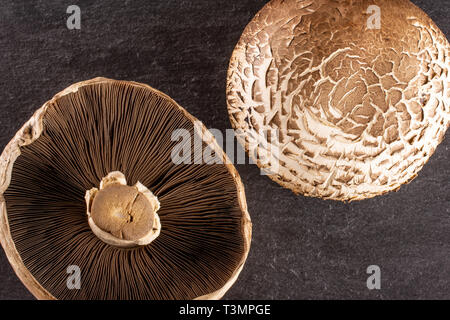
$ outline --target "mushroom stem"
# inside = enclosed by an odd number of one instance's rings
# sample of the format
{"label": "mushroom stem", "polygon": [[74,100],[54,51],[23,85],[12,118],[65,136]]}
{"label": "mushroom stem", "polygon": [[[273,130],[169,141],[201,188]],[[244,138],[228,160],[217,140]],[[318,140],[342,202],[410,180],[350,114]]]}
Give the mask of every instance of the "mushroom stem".
{"label": "mushroom stem", "polygon": [[120,172],[110,172],[100,183],[100,189],[94,188],[86,192],[86,200],[88,221],[92,230],[97,237],[106,243],[118,247],[127,248],[148,245],[160,235],[161,225],[157,212],[160,208],[160,204],[157,198],[152,192],[139,182],[133,186],[128,186],[125,175]]}

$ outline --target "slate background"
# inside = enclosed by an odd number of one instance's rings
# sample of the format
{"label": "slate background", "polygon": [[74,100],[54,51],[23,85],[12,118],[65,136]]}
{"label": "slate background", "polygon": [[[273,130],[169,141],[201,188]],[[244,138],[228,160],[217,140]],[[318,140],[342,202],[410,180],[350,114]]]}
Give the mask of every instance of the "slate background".
{"label": "slate background", "polygon": [[[212,0],[106,1],[102,3],[90,1],[2,1],[0,13],[0,151],[33,112],[56,93],[75,82],[99,76],[144,82],[168,94],[209,127],[224,130],[231,127],[227,115],[225,95],[225,81],[229,57],[245,26],[267,1],[261,0]],[[449,133],[446,139],[416,180],[396,193],[361,202],[345,204],[296,196],[260,174],[255,165],[239,165],[238,169],[245,184],[249,210],[254,224],[252,248],[245,268],[236,283],[224,298],[231,299],[403,299],[450,298],[450,194]],[[4,252],[0,249],[0,299],[33,299],[15,275],[6,259]],[[450,0],[414,0],[416,4],[429,14],[450,38]],[[373,263],[382,268],[382,290],[370,292],[366,286],[366,268]],[[66,8],[71,4],[80,5],[82,12],[82,30],[67,30],[66,25]]]}

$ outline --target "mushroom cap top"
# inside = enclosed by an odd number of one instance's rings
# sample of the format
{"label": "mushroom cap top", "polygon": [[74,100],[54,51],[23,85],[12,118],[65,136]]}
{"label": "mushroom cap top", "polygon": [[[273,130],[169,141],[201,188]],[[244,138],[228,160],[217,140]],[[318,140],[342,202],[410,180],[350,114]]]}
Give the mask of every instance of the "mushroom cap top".
{"label": "mushroom cap top", "polygon": [[[445,36],[427,15],[408,0],[358,0],[354,1],[308,0],[272,0],[258,13],[246,28],[239,41],[232,56],[228,72],[227,97],[229,116],[241,142],[260,167],[265,168],[273,180],[297,193],[328,199],[347,201],[369,198],[395,190],[413,179],[428,160],[444,137],[450,118],[450,46]],[[267,131],[277,133],[277,139],[267,139]],[[378,16],[380,25],[375,25]]]}
{"label": "mushroom cap top", "polygon": [[[220,299],[236,280],[243,267],[250,248],[251,226],[243,187],[238,173],[212,135],[199,121],[166,95],[144,84],[100,78],[97,78],[72,85],[44,104],[8,144],[0,158],[0,241],[13,268],[26,287],[39,299]],[[131,207],[136,218],[147,209],[157,211],[161,226],[159,236],[149,244],[129,248],[117,247],[103,241],[95,235],[88,222],[87,208],[101,207],[95,222],[108,232],[130,239],[140,238],[150,227],[151,221],[146,219],[129,231],[119,215],[115,224],[101,215],[110,213],[109,209],[123,206],[121,197],[138,195]],[[221,164],[174,164],[170,153],[179,142],[172,139],[173,130],[184,129],[190,134],[197,136],[223,160]],[[81,289],[72,291],[67,285],[70,266],[79,266],[81,273]],[[99,186],[101,180],[100,189],[90,195],[100,196],[102,189],[119,188],[110,194],[110,199],[94,198],[86,203],[85,197],[88,191]],[[138,198],[142,193],[147,199]]]}

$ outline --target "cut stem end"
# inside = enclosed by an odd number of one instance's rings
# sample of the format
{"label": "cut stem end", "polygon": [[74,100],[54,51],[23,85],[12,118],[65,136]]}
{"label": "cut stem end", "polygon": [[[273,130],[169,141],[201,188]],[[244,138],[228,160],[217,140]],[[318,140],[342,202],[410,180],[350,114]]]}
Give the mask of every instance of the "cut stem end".
{"label": "cut stem end", "polygon": [[100,183],[100,189],[94,188],[86,192],[86,200],[88,221],[92,230],[97,237],[106,243],[118,247],[127,248],[148,245],[160,235],[161,225],[157,212],[160,208],[160,204],[157,198],[152,192],[139,182],[133,186],[128,186],[125,176],[120,172],[110,172]]}

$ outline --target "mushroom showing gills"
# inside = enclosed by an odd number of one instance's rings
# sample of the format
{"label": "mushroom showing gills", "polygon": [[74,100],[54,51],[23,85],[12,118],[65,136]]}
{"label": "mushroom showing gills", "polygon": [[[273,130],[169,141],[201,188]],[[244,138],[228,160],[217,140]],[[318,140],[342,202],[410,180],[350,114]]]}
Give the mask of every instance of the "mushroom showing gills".
{"label": "mushroom showing gills", "polygon": [[[10,262],[22,282],[38,299],[220,299],[235,281],[243,267],[250,247],[251,227],[243,187],[238,174],[210,132],[193,117],[166,95],[148,86],[138,83],[98,78],[74,84],[43,105],[6,147],[0,159],[0,240]],[[171,156],[173,149],[181,143],[172,139],[172,131],[183,129],[202,138],[203,146],[190,145],[192,158],[198,148],[210,147],[222,160],[222,164],[174,164]],[[67,285],[71,266],[80,267],[80,289],[72,289]]]}
{"label": "mushroom showing gills", "polygon": [[230,119],[240,141],[260,167],[268,171],[270,178],[283,186],[303,195],[343,201],[361,200],[396,190],[416,177],[444,137],[450,121],[450,46],[445,36],[425,13],[407,0],[282,0],[272,0],[260,11],[246,28],[232,56],[228,73],[227,98]]}

